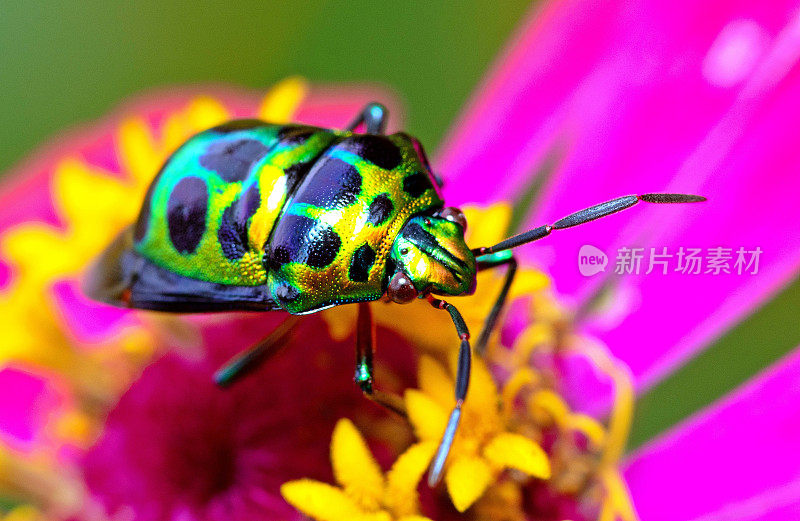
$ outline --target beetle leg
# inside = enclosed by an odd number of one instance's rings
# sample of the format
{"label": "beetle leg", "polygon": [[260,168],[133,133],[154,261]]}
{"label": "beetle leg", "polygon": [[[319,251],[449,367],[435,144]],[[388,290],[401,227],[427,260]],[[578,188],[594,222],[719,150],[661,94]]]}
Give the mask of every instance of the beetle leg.
{"label": "beetle leg", "polygon": [[354,131],[360,124],[365,124],[367,134],[383,134],[385,129],[388,118],[388,111],[384,105],[376,102],[373,102],[366,105],[359,115],[345,128],[349,131]]}
{"label": "beetle leg", "polygon": [[456,434],[460,419],[462,407],[467,394],[469,384],[471,368],[471,351],[468,328],[460,313],[453,305],[428,295],[428,302],[434,307],[448,311],[454,324],[460,340],[461,340],[456,373],[455,392],[455,398],[456,402],[448,420],[442,439],[432,462],[428,479],[429,486],[434,487],[440,482],[445,463]]}
{"label": "beetle leg", "polygon": [[497,255],[488,255],[477,258],[477,271],[495,268],[504,265],[508,265],[505,276],[503,285],[499,294],[490,312],[486,318],[480,335],[475,345],[475,351],[478,355],[482,355],[485,351],[489,339],[496,325],[498,319],[506,300],[517,270],[517,262],[513,255],[509,256],[501,254]]}
{"label": "beetle leg", "polygon": [[373,368],[373,358],[375,339],[375,325],[372,318],[371,309],[368,303],[359,303],[356,334],[356,357],[355,380],[367,398],[400,415],[406,417],[406,412],[404,402],[400,396],[374,389]]}
{"label": "beetle leg", "polygon": [[265,338],[250,348],[236,355],[215,373],[213,378],[216,384],[221,387],[227,387],[254,369],[281,350],[287,343],[290,336],[298,321],[298,317],[290,316]]}

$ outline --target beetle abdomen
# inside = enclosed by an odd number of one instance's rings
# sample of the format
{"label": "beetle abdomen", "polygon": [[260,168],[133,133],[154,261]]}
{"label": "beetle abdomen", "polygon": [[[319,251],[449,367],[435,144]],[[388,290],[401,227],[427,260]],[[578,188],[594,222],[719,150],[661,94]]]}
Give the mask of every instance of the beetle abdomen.
{"label": "beetle abdomen", "polygon": [[289,195],[306,174],[315,160],[337,137],[337,132],[301,125],[272,125],[256,120],[238,120],[219,126],[194,136],[178,149],[164,165],[148,191],[135,230],[135,250],[157,265],[184,276],[210,282],[234,285],[258,285],[266,282],[267,272],[263,262],[264,247]]}

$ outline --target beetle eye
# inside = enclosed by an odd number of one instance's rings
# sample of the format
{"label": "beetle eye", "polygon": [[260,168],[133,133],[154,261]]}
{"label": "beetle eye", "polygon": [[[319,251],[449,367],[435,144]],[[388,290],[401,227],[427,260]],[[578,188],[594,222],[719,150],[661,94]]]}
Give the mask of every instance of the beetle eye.
{"label": "beetle eye", "polygon": [[418,295],[417,291],[409,277],[403,271],[398,271],[391,279],[387,288],[387,295],[396,303],[405,304],[414,300]]}
{"label": "beetle eye", "polygon": [[465,217],[463,213],[460,209],[453,207],[447,207],[439,212],[438,216],[445,219],[455,223],[461,226],[465,232],[467,228],[467,222]]}

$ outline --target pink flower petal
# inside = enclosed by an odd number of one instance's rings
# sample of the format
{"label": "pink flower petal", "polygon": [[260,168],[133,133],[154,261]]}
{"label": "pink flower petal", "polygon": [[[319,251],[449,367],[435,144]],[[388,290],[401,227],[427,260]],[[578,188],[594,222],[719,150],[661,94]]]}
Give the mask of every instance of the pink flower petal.
{"label": "pink flower petal", "polygon": [[627,465],[624,473],[641,519],[679,521],[685,520],[726,521],[797,519],[800,505],[800,439],[797,435],[800,428],[800,349],[722,401],[688,420],[635,454]]}
{"label": "pink flower petal", "polygon": [[[110,413],[102,435],[83,460],[82,469],[89,491],[112,515],[128,511],[138,520],[301,519],[280,497],[279,488],[285,481],[307,477],[331,482],[329,459],[330,434],[337,420],[346,414],[361,426],[377,426],[388,413],[365,399],[353,380],[353,336],[343,341],[332,341],[319,314],[303,317],[288,339],[286,347],[228,389],[222,389],[213,384],[212,374],[234,354],[260,340],[286,318],[285,312],[199,316],[197,322],[203,322],[202,351],[190,353],[173,350],[148,366]],[[379,362],[382,369],[388,368],[399,388],[410,386],[414,379],[411,348],[391,332],[381,331],[377,335],[384,350]],[[387,377],[380,384],[395,392]],[[177,509],[186,510],[181,516],[170,515]]]}
{"label": "pink flower petal", "polygon": [[556,169],[528,226],[549,223],[576,210],[623,194],[662,191],[698,192],[709,197],[710,202],[681,208],[646,205],[595,223],[558,233],[521,251],[551,272],[557,289],[579,303],[596,289],[604,275],[588,279],[577,270],[578,251],[583,244],[595,245],[609,256],[608,272],[613,271],[618,246],[668,247],[674,254],[678,247],[762,247],[759,275],[691,276],[681,274],[625,276],[624,305],[606,325],[616,329],[595,331],[616,355],[631,365],[640,387],[654,382],[773,294],[795,274],[800,264],[800,237],[795,230],[800,211],[787,195],[799,192],[800,180],[796,173],[800,152],[795,145],[796,123],[800,114],[800,69],[797,65],[800,24],[793,1],[696,3],[686,0],[672,3],[574,0],[550,3],[532,16],[451,135],[437,165],[447,178],[446,194],[452,202],[511,200],[549,156],[558,156]]}
{"label": "pink flower petal", "polygon": [[0,439],[12,447],[23,450],[27,450],[39,439],[44,435],[43,429],[50,414],[54,412],[61,403],[60,397],[49,379],[21,367],[14,367],[6,366],[0,370],[0,425]]}
{"label": "pink flower petal", "polygon": [[95,344],[108,340],[120,333],[123,328],[136,326],[138,322],[131,311],[110,306],[93,301],[84,296],[80,291],[78,281],[64,281],[54,283],[52,290],[53,300],[58,310],[61,321],[80,346]]}

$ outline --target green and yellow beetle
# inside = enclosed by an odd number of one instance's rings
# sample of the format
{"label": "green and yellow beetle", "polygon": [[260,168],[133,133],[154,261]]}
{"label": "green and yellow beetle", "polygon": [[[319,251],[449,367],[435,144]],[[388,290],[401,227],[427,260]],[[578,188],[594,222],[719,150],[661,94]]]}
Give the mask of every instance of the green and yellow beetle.
{"label": "green and yellow beetle", "polygon": [[[575,213],[563,219],[510,238],[494,246],[471,249],[464,242],[466,221],[460,209],[444,206],[440,182],[432,172],[419,141],[403,133],[385,136],[386,108],[373,102],[343,131],[296,124],[276,125],[256,120],[236,120],[195,135],[172,154],[149,187],[137,222],[122,233],[103,253],[86,279],[85,292],[94,298],[117,306],[175,312],[197,312],[243,310],[284,310],[296,316],[338,305],[358,302],[356,381],[367,396],[402,414],[399,398],[373,389],[372,350],[372,320],[367,302],[384,298],[402,304],[424,297],[435,307],[449,312],[460,340],[455,396],[455,405],[429,475],[429,484],[437,484],[456,431],[469,380],[471,351],[467,326],[455,306],[436,297],[472,294],[477,271],[507,265],[505,282],[475,347],[481,353],[502,308],[517,267],[510,249],[546,237],[553,230],[581,224],[622,210],[639,202],[672,203],[702,201],[703,197],[678,194],[653,194],[624,196]],[[275,349],[292,326],[288,324],[220,370],[216,381],[225,386]],[[367,133],[354,132],[363,124]]]}

